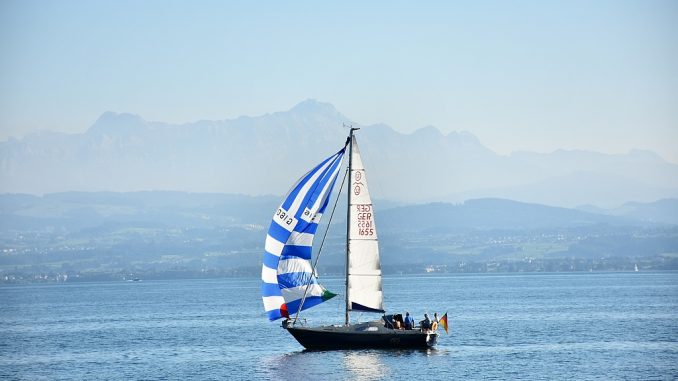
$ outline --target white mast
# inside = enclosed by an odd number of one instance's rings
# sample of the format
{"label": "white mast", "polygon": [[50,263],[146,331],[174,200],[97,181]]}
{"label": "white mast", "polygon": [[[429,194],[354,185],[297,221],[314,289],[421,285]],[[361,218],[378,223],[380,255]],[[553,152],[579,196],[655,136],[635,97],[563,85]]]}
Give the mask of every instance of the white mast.
{"label": "white mast", "polygon": [[[345,325],[349,325],[349,313],[350,309],[349,290],[349,280],[350,258],[350,243],[351,223],[350,225],[351,217],[351,182],[349,179],[347,195],[347,223],[346,246],[346,268],[345,272],[346,276],[345,283],[345,291],[346,295],[345,302]],[[350,129],[349,142],[349,153],[348,176],[352,177],[353,141],[353,132],[360,129],[351,127]]]}

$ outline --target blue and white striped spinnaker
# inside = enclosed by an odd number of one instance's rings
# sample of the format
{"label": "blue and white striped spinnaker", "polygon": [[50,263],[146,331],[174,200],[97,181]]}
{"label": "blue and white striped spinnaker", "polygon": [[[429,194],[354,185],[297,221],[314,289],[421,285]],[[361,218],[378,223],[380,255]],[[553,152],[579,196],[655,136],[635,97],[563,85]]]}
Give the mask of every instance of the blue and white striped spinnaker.
{"label": "blue and white striped spinnaker", "polygon": [[311,264],[312,242],[320,220],[329,202],[329,197],[338,175],[346,147],[325,160],[303,176],[294,184],[273,216],[266,239],[262,270],[262,295],[264,307],[270,321],[289,316],[290,313],[296,313],[305,294],[302,310],[319,304],[335,296],[318,283]]}

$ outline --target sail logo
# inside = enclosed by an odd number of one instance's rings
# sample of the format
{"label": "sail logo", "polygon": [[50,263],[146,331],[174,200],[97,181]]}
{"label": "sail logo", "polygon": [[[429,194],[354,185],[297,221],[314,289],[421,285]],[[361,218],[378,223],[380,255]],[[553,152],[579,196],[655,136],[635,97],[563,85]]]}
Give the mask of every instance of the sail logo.
{"label": "sail logo", "polygon": [[286,211],[281,208],[279,208],[276,213],[276,217],[277,217],[287,225],[291,225],[294,220],[295,219],[286,212],[288,211]]}
{"label": "sail logo", "polygon": [[307,222],[308,223],[314,222],[318,222],[320,218],[319,217],[323,214],[319,213],[315,213],[310,209],[305,207],[304,211],[301,216],[301,219]]}
{"label": "sail logo", "polygon": [[358,196],[362,192],[362,188],[365,185],[361,182],[362,176],[363,178],[362,171],[356,171],[354,175],[353,190],[354,195]]}
{"label": "sail logo", "polygon": [[274,216],[273,221],[276,221],[279,226],[290,232],[296,227],[298,221],[295,217],[286,210],[282,208],[278,208]]}

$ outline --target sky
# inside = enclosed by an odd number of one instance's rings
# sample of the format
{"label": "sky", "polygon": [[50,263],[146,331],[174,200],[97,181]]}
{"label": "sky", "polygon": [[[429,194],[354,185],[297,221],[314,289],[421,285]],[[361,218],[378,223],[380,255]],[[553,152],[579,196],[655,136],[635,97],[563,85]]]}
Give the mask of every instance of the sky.
{"label": "sky", "polygon": [[384,123],[405,134],[430,124],[445,132],[466,130],[476,135],[484,145],[501,154],[519,151],[550,152],[557,149],[580,149],[619,154],[634,149],[649,149],[678,164],[678,1],[419,1],[415,2],[305,1],[152,1],[4,0],[0,4],[0,141],[42,130],[82,133],[105,111],[130,112],[149,120],[176,123],[207,119],[219,120],[286,110],[308,97],[331,103],[341,112],[359,124]]}

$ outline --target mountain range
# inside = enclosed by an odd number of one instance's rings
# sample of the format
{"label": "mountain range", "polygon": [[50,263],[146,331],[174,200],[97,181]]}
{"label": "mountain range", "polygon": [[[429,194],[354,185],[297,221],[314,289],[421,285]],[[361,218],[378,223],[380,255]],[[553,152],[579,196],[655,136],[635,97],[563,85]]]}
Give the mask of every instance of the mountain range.
{"label": "mountain range", "polygon": [[[26,194],[0,194],[0,232],[11,235],[17,232],[62,230],[72,232],[78,232],[110,226],[173,228],[217,228],[246,227],[263,232],[281,198],[273,196],[247,196],[243,195],[173,192],[65,192],[38,196]],[[397,233],[403,231],[413,233],[435,229],[454,231],[473,229],[488,230],[492,229],[526,231],[545,229],[590,227],[595,225],[644,227],[649,226],[678,226],[678,199],[665,199],[650,203],[628,203],[614,209],[605,209],[588,206],[575,209],[533,204],[501,199],[474,199],[459,204],[437,203],[397,205],[376,200],[377,205],[384,205],[375,208],[379,216],[379,230]],[[334,223],[345,224],[345,206],[336,209]]]}
{"label": "mountain range", "polygon": [[[0,194],[0,282],[15,277],[25,279],[63,274],[118,279],[131,273],[152,277],[166,277],[177,272],[187,276],[242,274],[255,275],[259,273],[267,228],[280,197],[174,192],[67,192],[39,196],[23,194]],[[651,203],[628,203],[617,209],[605,210],[589,206],[582,210],[525,203],[500,199],[473,199],[460,204],[436,203],[379,207],[375,216],[380,242],[382,263],[386,272],[426,272],[433,268],[446,271],[487,271],[486,265],[499,261],[509,261],[511,268],[494,269],[504,271],[586,271],[590,268],[628,270],[636,263],[644,263],[645,268],[674,269],[678,264],[678,199],[666,199]],[[313,241],[318,254],[320,244],[324,241],[322,273],[342,273],[345,262],[345,211],[337,210],[326,239]],[[320,231],[324,231],[331,218],[321,223]],[[375,199],[377,205],[388,204]]]}
{"label": "mountain range", "polygon": [[503,198],[566,207],[585,205],[608,208],[621,205],[628,201],[649,202],[664,198],[678,197],[678,165],[666,161],[652,152],[636,150],[616,155],[574,150],[548,153],[516,152],[509,155],[500,155],[487,148],[470,132],[441,133],[436,127],[423,127],[410,134],[402,134],[383,124],[363,126],[343,115],[328,103],[306,100],[287,111],[220,121],[200,121],[181,125],[147,121],[136,115],[105,112],[85,133],[69,134],[45,131],[0,143],[0,192],[40,194],[69,191],[108,191],[123,192],[153,190],[229,193],[254,195],[281,194],[306,170],[342,147],[347,131],[342,125],[349,124],[361,128],[358,135],[362,156],[369,173],[371,193],[378,198],[406,202],[459,202],[474,198]]}

